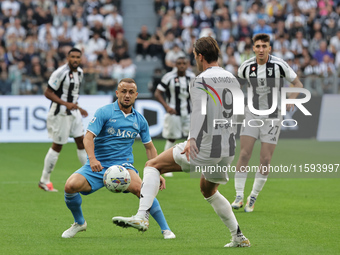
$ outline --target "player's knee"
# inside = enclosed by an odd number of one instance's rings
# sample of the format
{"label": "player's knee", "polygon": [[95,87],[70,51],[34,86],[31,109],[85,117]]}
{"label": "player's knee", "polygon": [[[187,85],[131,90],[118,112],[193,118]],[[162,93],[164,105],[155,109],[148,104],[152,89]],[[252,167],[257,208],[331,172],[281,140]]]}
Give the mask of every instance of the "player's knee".
{"label": "player's knee", "polygon": [[260,161],[261,165],[264,165],[265,166],[270,164],[271,160],[271,156],[267,155],[263,156],[261,156]]}
{"label": "player's knee", "polygon": [[251,152],[250,152],[246,150],[241,150],[240,154],[239,158],[240,156],[240,160],[245,161],[249,161],[251,156]]}
{"label": "player's knee", "polygon": [[146,162],[145,167],[156,167],[156,163],[155,160],[151,159],[152,160],[149,160]]}
{"label": "player's knee", "polygon": [[66,193],[71,193],[69,194],[75,193],[80,191],[81,187],[80,183],[73,179],[74,178],[69,178],[71,179],[68,179],[65,185],[64,189]]}

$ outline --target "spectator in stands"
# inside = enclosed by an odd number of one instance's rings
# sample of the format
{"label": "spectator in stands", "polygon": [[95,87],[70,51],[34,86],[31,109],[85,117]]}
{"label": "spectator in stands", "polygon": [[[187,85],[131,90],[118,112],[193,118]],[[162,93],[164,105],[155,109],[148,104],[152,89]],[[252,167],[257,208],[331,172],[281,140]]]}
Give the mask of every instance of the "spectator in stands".
{"label": "spectator in stands", "polygon": [[83,71],[84,71],[83,86],[81,86],[81,94],[91,95],[95,95],[98,94],[97,89],[97,81],[99,77],[98,73],[98,69],[96,67],[96,62],[88,62],[87,65],[84,66]]}
{"label": "spectator in stands", "polygon": [[333,60],[331,56],[327,54],[326,53],[323,57],[321,64],[320,62],[320,67],[323,79],[323,83],[324,85],[323,87],[324,93],[331,93],[335,94],[338,93],[338,88],[337,73],[335,65],[333,64]]}
{"label": "spectator in stands", "polygon": [[297,31],[294,39],[292,40],[290,48],[291,50],[294,54],[296,58],[300,58],[302,54],[303,48],[307,47],[308,49],[309,44],[307,40],[303,37],[303,32],[301,31]]}
{"label": "spectator in stands", "polygon": [[119,14],[117,9],[115,8],[113,8],[109,13],[109,14],[105,16],[103,24],[105,28],[105,29],[109,31],[110,28],[114,26],[115,23],[119,23],[121,27],[123,24],[123,19],[121,15]]}
{"label": "spectator in stands", "polygon": [[118,48],[115,58],[116,63],[114,66],[113,78],[119,81],[124,78],[134,78],[136,73],[136,67],[134,63],[132,61],[128,53],[121,47],[122,48]]}
{"label": "spectator in stands", "polygon": [[340,30],[338,30],[335,36],[332,37],[330,41],[330,51],[335,55],[338,53],[336,52],[340,52]]}
{"label": "spectator in stands", "polygon": [[258,16],[258,25],[255,26],[253,30],[253,36],[260,33],[264,33],[269,35],[272,41],[273,37],[273,32],[272,28],[268,25],[266,23],[266,16],[262,14],[261,14],[259,15]]}
{"label": "spectator in stands", "polygon": [[320,49],[320,44],[323,39],[322,37],[322,33],[319,31],[317,31],[314,35],[314,36],[311,41],[310,39],[309,48],[308,46],[309,51],[312,56],[314,55],[316,51]]}
{"label": "spectator in stands", "polygon": [[99,12],[99,8],[98,7],[94,7],[93,9],[92,7],[92,13],[87,16],[87,20],[86,20],[88,25],[90,29],[93,28],[96,22],[101,22],[99,23],[103,24],[104,20],[103,14],[102,16]]}
{"label": "spectator in stands", "polygon": [[156,28],[156,29],[155,33],[151,36],[150,43],[150,54],[153,59],[153,60],[162,59],[163,59],[165,55],[163,50],[164,36],[160,28]]}
{"label": "spectator in stands", "polygon": [[114,80],[112,76],[114,70],[113,69],[113,65],[112,61],[108,56],[104,54],[99,58],[97,62],[98,64],[98,72],[99,76],[97,80],[97,92],[98,94],[102,94],[113,95],[114,93],[114,88],[115,88],[117,84]]}
{"label": "spectator in stands", "polygon": [[193,13],[192,7],[190,6],[185,6],[182,14],[181,15],[180,21],[179,25],[181,29],[183,29],[191,27],[196,26],[196,22],[195,15]]}
{"label": "spectator in stands", "polygon": [[167,72],[171,71],[175,66],[176,64],[176,60],[180,57],[185,57],[185,54],[181,49],[178,44],[175,43],[172,49],[166,53],[165,60],[165,68]]}
{"label": "spectator in stands", "polygon": [[95,33],[92,38],[88,41],[85,47],[85,54],[86,56],[89,61],[95,61],[98,57],[98,56],[102,55],[106,48],[106,41],[102,38],[101,38],[99,33]]}
{"label": "spectator in stands", "polygon": [[145,25],[144,24],[141,28],[141,30],[137,37],[136,52],[137,56],[137,60],[140,60],[148,55],[149,55],[149,51],[151,35],[148,31],[148,27]]}
{"label": "spectator in stands", "polygon": [[72,41],[72,31],[71,26],[70,26],[68,21],[66,19],[62,24],[57,30],[57,35],[59,46],[60,47],[67,46],[71,46],[71,48],[74,44]]}
{"label": "spectator in stands", "polygon": [[304,83],[304,87],[310,91],[312,95],[316,96],[317,95],[323,95],[323,91],[321,77],[321,69],[316,59],[311,59],[310,64],[305,67],[304,70],[304,77],[305,75]]}
{"label": "spectator in stands", "polygon": [[0,95],[10,95],[11,93],[11,81],[9,80],[8,69],[6,62],[4,58],[0,58]]}
{"label": "spectator in stands", "polygon": [[77,19],[76,25],[73,26],[71,30],[72,35],[71,36],[72,42],[75,44],[81,43],[85,44],[88,42],[89,38],[89,30],[88,28],[84,26],[84,24],[83,20],[79,19],[78,21]]}
{"label": "spectator in stands", "polygon": [[1,3],[1,7],[2,13],[3,13],[7,16],[11,14],[14,17],[18,15],[20,10],[20,6],[19,2],[18,2],[14,0],[6,0]]}
{"label": "spectator in stands", "polygon": [[320,46],[319,50],[316,50],[313,56],[318,62],[319,63],[321,63],[323,60],[325,55],[327,55],[331,58],[333,58],[333,54],[329,51],[328,52],[327,45],[328,47],[327,42],[328,41],[323,40],[320,42]]}
{"label": "spectator in stands", "polygon": [[33,67],[32,73],[28,76],[28,80],[30,84],[31,90],[28,92],[26,93],[30,94],[39,95],[43,95],[43,94],[47,87],[47,85],[46,87],[47,81],[44,77],[41,65],[39,64],[35,64]]}

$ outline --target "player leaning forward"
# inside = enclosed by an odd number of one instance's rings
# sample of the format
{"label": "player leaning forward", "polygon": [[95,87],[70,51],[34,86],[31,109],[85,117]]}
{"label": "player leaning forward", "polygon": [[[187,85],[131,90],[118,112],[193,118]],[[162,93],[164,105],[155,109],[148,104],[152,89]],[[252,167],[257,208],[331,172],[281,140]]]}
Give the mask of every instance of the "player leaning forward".
{"label": "player leaning forward", "polygon": [[[131,182],[127,190],[138,197],[140,196],[140,190],[142,182],[135,167],[132,165],[134,161],[132,151],[132,146],[137,135],[139,134],[145,147],[148,160],[153,158],[158,154],[154,146],[150,137],[148,124],[144,117],[138,112],[134,110],[132,106],[137,96],[137,86],[134,80],[129,78],[120,80],[116,93],[118,99],[113,103],[100,108],[96,112],[87,129],[84,140],[84,144],[88,157],[86,164],[70,176],[65,185],[65,201],[67,206],[73,214],[74,222],[71,227],[62,234],[62,238],[71,238],[75,236],[77,232],[84,231],[88,228],[81,209],[82,199],[81,195],[89,195],[103,187],[103,175],[107,168],[113,165],[122,165],[129,171],[131,178]],[[161,227],[162,233],[165,239],[170,239],[175,238],[174,233],[169,228],[157,199],[155,197],[149,212]],[[162,176],[160,188],[165,188],[165,182]]]}
{"label": "player leaning forward", "polygon": [[[219,48],[216,41],[210,37],[204,37],[197,40],[194,46],[194,54],[198,69],[203,72],[196,77],[190,88],[190,95],[192,103],[192,113],[190,134],[187,141],[179,144],[163,152],[155,158],[148,161],[144,170],[143,185],[141,189],[141,198],[138,212],[135,216],[129,217],[114,217],[113,222],[120,226],[129,227],[133,227],[144,231],[148,229],[149,223],[146,216],[148,210],[151,206],[153,200],[158,192],[160,174],[171,172],[178,172],[183,171],[188,173],[191,169],[195,170],[197,166],[202,169],[206,166],[228,166],[232,161],[234,157],[235,145],[235,137],[232,128],[226,125],[216,128],[213,125],[214,119],[230,119],[232,116],[230,109],[225,109],[232,100],[231,95],[228,91],[228,86],[240,86],[235,77],[229,72],[218,66]],[[221,171],[216,173],[203,172],[201,176],[200,185],[201,191],[206,200],[209,202],[223,222],[230,230],[232,237],[232,241],[224,246],[227,247],[246,247],[250,246],[250,242],[241,232],[238,224],[229,202],[224,196],[219,193],[218,188],[219,184],[224,184],[229,180],[226,172]]]}
{"label": "player leaning forward", "polygon": [[[254,209],[255,202],[259,193],[265,184],[269,173],[268,169],[279,137],[282,118],[280,110],[280,95],[278,98],[278,107],[271,115],[256,115],[249,111],[249,104],[245,109],[245,125],[242,125],[240,136],[240,155],[236,167],[235,182],[236,198],[232,205],[233,208],[238,209],[243,206],[244,190],[247,174],[246,168],[250,159],[254,145],[257,139],[261,140],[260,162],[259,171],[255,174],[255,178],[252,190],[246,201],[245,212],[252,212]],[[256,110],[267,110],[271,108],[273,104],[273,88],[277,88],[279,92],[283,84],[283,79],[287,80],[293,86],[297,88],[302,88],[303,86],[296,74],[288,64],[281,59],[269,54],[271,50],[270,43],[270,37],[266,34],[256,34],[253,39],[253,50],[256,56],[244,61],[238,70],[238,76],[242,79],[246,79],[249,87],[253,92],[252,102],[253,106]],[[268,120],[262,122],[265,124],[257,128],[248,124],[250,120]],[[295,99],[299,93],[291,93],[288,99]],[[294,109],[294,104],[287,104],[287,110]]]}

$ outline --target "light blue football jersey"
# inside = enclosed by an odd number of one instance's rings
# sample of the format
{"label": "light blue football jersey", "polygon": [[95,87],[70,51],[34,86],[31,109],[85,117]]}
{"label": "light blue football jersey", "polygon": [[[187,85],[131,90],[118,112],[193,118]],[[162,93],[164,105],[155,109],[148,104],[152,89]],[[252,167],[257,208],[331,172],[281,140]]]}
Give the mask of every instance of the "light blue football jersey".
{"label": "light blue football jersey", "polygon": [[133,164],[134,160],[132,150],[132,146],[138,134],[140,135],[141,139],[144,144],[151,142],[151,138],[149,132],[149,127],[147,122],[143,115],[136,111],[132,107],[132,113],[127,116],[120,110],[117,100],[113,103],[102,107],[98,109],[89,124],[87,130],[91,132],[96,136],[94,140],[95,148],[95,155],[97,160],[103,162],[108,163],[112,161],[113,164],[118,161],[124,161]]}

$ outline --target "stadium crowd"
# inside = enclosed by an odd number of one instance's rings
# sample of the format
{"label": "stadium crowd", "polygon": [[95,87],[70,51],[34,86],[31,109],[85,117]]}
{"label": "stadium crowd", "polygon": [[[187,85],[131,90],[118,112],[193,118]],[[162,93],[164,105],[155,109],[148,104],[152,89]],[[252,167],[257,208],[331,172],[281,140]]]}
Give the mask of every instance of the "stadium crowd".
{"label": "stadium crowd", "polygon": [[[157,27],[153,32],[143,24],[135,42],[129,42],[124,38],[123,19],[120,0],[25,0],[21,1],[11,0],[0,1],[0,94],[11,95],[42,94],[51,73],[66,61],[66,53],[72,46],[83,50],[82,66],[84,70],[84,81],[81,94],[112,94],[117,82],[122,78],[134,78],[138,71],[134,63],[142,60],[151,61],[161,59],[164,68],[155,70],[154,83],[166,72],[172,69],[177,58],[184,55],[190,58],[191,69],[195,69],[192,47],[195,40],[203,36],[212,36],[217,40],[221,48],[221,57],[220,64],[235,75],[241,63],[253,55],[251,38],[257,33],[267,33],[271,36],[272,54],[286,60],[298,75],[305,87],[315,95],[339,92],[340,56],[340,0],[304,0],[300,1],[264,0],[154,0],[154,10],[158,16]],[[135,47],[136,57],[132,58],[129,54],[129,47]]]}

